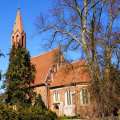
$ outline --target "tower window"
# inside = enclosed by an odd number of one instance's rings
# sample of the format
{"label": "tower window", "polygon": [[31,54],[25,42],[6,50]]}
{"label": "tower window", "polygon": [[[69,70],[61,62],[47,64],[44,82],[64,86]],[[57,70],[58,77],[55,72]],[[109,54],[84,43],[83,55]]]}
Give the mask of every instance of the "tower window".
{"label": "tower window", "polygon": [[22,40],[21,43],[22,41],[21,45],[23,48],[24,44],[24,36],[22,36]]}
{"label": "tower window", "polygon": [[19,35],[17,35],[16,38],[16,42],[19,43]]}
{"label": "tower window", "polygon": [[14,40],[14,36],[12,36],[13,41]]}

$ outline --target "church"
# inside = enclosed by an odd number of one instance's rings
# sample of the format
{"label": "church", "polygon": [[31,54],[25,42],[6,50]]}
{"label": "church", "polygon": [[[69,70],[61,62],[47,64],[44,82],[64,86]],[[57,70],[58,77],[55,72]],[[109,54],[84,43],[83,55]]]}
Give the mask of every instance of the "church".
{"label": "church", "polygon": [[[31,88],[38,94],[40,94],[47,108],[57,113],[58,116],[74,116],[78,115],[82,117],[88,116],[91,111],[91,105],[90,94],[88,88],[88,87],[90,83],[90,77],[87,70],[87,66],[85,60],[82,59],[71,63],[67,63],[64,58],[63,53],[62,55],[59,48],[56,48],[50,51],[31,58],[31,62],[35,65],[36,71],[35,79],[34,79]],[[25,48],[26,46],[26,34],[23,28],[22,19],[21,15],[20,10],[18,10],[11,38],[13,44],[17,47],[18,43],[23,47]]]}

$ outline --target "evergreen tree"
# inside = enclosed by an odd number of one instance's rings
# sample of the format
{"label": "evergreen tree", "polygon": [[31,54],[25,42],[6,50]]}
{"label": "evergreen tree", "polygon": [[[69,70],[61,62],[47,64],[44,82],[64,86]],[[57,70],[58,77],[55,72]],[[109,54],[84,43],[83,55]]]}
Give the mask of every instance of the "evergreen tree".
{"label": "evergreen tree", "polygon": [[32,66],[30,59],[30,55],[26,48],[23,48],[19,46],[17,48],[13,46],[10,53],[9,64],[9,65],[6,75],[7,90],[6,91],[7,97],[6,102],[10,103],[12,104],[17,103],[21,104],[22,102],[22,105],[28,105],[26,104],[31,103],[32,97],[34,94],[31,88],[30,87],[31,82],[32,84],[32,80],[34,80],[35,74],[35,68],[33,64]]}
{"label": "evergreen tree", "polygon": [[37,95],[35,98],[35,101],[34,106],[42,109],[47,110],[47,109],[43,101],[42,100],[41,95]]}
{"label": "evergreen tree", "polygon": [[[35,69],[34,65],[32,65],[30,59],[30,55],[26,48],[22,48],[19,46],[16,48],[13,46],[10,53],[9,64],[9,66],[6,75],[6,90],[5,97],[7,94],[6,101],[9,104],[4,104],[4,102],[1,102],[0,105],[0,120],[40,120],[56,120],[57,118],[56,114],[46,108],[44,104],[40,95],[36,96],[34,95],[36,95],[31,87],[32,80],[34,80],[36,70]],[[32,104],[30,103],[34,103],[34,105]]]}

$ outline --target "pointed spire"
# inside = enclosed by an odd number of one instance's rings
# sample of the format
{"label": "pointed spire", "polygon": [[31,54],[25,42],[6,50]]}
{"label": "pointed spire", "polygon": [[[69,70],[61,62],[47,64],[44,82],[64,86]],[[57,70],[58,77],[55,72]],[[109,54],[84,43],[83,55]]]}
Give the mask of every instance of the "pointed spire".
{"label": "pointed spire", "polygon": [[22,19],[21,15],[20,10],[19,8],[17,11],[16,19],[13,30],[14,34],[16,31],[19,31],[21,34],[23,31]]}

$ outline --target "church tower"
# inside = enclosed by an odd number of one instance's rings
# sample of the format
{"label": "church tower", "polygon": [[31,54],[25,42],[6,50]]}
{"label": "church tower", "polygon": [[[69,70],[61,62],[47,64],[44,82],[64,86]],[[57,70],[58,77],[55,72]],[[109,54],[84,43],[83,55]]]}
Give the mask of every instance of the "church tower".
{"label": "church tower", "polygon": [[23,29],[22,19],[20,11],[20,9],[17,10],[16,20],[15,21],[13,30],[11,40],[12,38],[12,46],[15,45],[13,46],[18,47],[18,45],[24,48],[26,48],[26,34]]}

